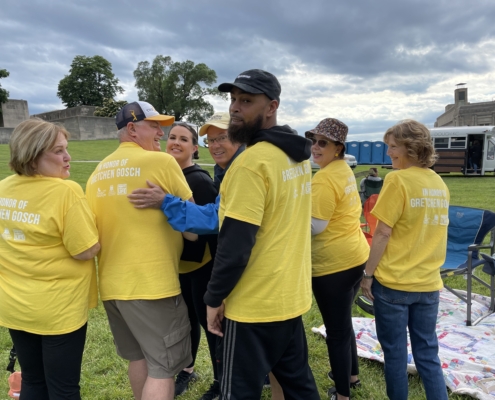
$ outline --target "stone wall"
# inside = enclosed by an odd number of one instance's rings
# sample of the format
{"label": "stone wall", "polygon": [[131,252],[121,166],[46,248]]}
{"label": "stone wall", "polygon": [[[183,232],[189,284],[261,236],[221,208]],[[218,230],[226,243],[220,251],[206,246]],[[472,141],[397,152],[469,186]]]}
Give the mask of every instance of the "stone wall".
{"label": "stone wall", "polygon": [[2,113],[0,115],[0,127],[9,128],[14,128],[20,123],[25,120],[29,119],[28,103],[24,100],[19,100],[9,99],[6,103],[2,103],[1,106]]}
{"label": "stone wall", "polygon": [[66,130],[70,133],[70,140],[88,140],[111,139],[117,138],[117,130],[114,118],[87,116],[76,116],[67,118],[59,119],[53,122],[64,126]]}
{"label": "stone wall", "polygon": [[0,144],[5,144],[9,143],[10,137],[14,129],[15,128],[8,128],[0,127]]}
{"label": "stone wall", "polygon": [[457,111],[458,113],[457,107],[453,106],[455,107],[450,107],[447,111],[447,106],[445,112],[437,118],[437,119],[434,126],[437,127],[450,126],[454,125],[455,115],[456,117]]}
{"label": "stone wall", "polygon": [[[95,106],[80,106],[71,108],[32,115],[31,117],[36,117],[46,121],[62,125],[70,134],[70,140],[90,140],[113,139],[117,139],[117,129],[115,123],[115,118],[99,117],[94,117]],[[23,100],[9,100],[8,103],[2,104],[2,109],[8,111],[4,114],[6,122],[10,125],[5,125],[5,129],[0,122],[0,144],[4,144],[9,142],[11,133],[19,123],[29,118],[27,106],[27,102]],[[161,128],[164,132],[163,140],[168,138],[170,127]]]}
{"label": "stone wall", "polygon": [[78,106],[75,107],[43,113],[32,115],[32,117],[37,117],[50,122],[54,122],[63,119],[72,117],[83,116],[88,116],[93,117],[95,112],[96,108],[95,106]]}
{"label": "stone wall", "polygon": [[461,106],[459,109],[458,122],[458,126],[471,125],[471,126],[482,125],[495,125],[495,101],[489,102],[471,103],[468,105]]}

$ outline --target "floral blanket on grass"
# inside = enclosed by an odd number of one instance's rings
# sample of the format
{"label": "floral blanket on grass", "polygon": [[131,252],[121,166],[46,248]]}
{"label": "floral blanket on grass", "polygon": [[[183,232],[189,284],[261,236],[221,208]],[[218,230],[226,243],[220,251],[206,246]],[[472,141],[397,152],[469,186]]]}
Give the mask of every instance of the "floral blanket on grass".
{"label": "floral blanket on grass", "polygon": [[[466,303],[444,289],[440,292],[440,300],[437,324],[437,333],[439,341],[439,356],[442,366],[446,385],[453,393],[464,394],[482,400],[493,400],[495,396],[495,314],[488,315],[490,298],[473,293],[472,316],[473,326],[465,327],[466,313]],[[356,336],[358,356],[384,363],[381,348],[376,336],[374,319],[366,318],[353,318],[353,324]],[[408,373],[417,374],[408,339]],[[326,336],[325,327],[312,328],[313,332]]]}

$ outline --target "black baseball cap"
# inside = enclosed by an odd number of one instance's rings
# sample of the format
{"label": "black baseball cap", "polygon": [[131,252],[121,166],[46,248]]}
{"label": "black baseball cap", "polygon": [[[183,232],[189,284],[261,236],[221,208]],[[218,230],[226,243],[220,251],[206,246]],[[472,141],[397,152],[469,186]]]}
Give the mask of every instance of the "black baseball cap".
{"label": "black baseball cap", "polygon": [[143,101],[136,101],[125,105],[116,115],[116,121],[117,129],[121,129],[126,126],[130,122],[136,122],[144,120],[157,121],[162,126],[168,126],[173,124],[175,119],[174,116],[171,116],[159,114],[151,104]]}
{"label": "black baseball cap", "polygon": [[276,77],[272,74],[263,70],[257,69],[250,69],[238,75],[233,83],[223,83],[217,88],[221,92],[231,92],[232,88],[236,87],[245,92],[253,94],[265,94],[270,99],[280,101],[281,86]]}

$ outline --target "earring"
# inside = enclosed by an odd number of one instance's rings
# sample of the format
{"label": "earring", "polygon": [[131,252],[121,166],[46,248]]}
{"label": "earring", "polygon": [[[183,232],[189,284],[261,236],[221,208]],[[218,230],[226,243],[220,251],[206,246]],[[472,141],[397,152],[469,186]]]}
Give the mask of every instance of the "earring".
{"label": "earring", "polygon": [[338,157],[339,155],[339,153],[335,153],[335,157]]}

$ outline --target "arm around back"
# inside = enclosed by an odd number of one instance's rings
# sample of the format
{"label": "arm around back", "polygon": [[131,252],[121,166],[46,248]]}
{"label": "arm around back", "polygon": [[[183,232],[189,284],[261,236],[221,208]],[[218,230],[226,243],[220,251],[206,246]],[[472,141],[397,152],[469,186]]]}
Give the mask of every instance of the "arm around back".
{"label": "arm around back", "polygon": [[89,260],[95,257],[100,250],[102,248],[101,247],[98,241],[96,244],[81,253],[72,256],[74,259],[79,260]]}

